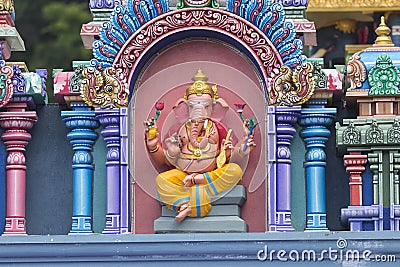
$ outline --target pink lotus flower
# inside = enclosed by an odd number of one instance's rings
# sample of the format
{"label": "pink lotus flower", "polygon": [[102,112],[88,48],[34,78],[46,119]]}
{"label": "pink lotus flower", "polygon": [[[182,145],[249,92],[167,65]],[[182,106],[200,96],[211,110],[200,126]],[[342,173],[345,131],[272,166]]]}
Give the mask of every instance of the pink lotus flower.
{"label": "pink lotus flower", "polygon": [[155,105],[155,107],[156,109],[161,111],[162,110],[164,109],[164,102],[157,102]]}
{"label": "pink lotus flower", "polygon": [[236,103],[234,104],[237,110],[237,112],[243,112],[243,110],[246,105],[246,103]]}

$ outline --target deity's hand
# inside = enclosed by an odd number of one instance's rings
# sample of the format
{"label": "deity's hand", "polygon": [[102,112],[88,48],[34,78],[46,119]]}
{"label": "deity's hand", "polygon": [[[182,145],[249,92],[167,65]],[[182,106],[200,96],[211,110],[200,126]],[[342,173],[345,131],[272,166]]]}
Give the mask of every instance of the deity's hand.
{"label": "deity's hand", "polygon": [[197,184],[204,184],[205,182],[205,180],[203,174],[192,173],[194,174],[190,174],[185,177],[182,182],[184,187],[189,187],[193,186]]}
{"label": "deity's hand", "polygon": [[180,142],[177,133],[174,133],[174,134],[166,139],[165,138],[165,143],[167,147],[167,152],[169,157],[173,158],[177,156],[180,152]]}
{"label": "deity's hand", "polygon": [[159,135],[156,123],[153,124],[155,125],[150,126],[151,124],[150,125],[151,120],[149,120],[144,122],[145,126],[145,138],[147,146],[150,151],[154,149],[158,145],[159,141]]}
{"label": "deity's hand", "polygon": [[239,148],[239,155],[243,157],[244,156],[248,155],[253,149],[256,145],[253,138],[253,135],[247,135],[241,140]]}
{"label": "deity's hand", "polygon": [[232,137],[230,137],[229,140],[227,140],[223,139],[222,142],[223,145],[223,149],[228,150],[234,149],[233,148]]}

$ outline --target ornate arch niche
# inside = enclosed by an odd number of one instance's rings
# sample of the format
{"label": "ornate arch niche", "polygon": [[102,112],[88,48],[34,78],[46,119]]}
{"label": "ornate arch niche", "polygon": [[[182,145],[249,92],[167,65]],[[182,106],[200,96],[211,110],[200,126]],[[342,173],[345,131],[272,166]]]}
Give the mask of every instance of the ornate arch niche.
{"label": "ornate arch niche", "polygon": [[[135,179],[132,195],[134,199],[131,226],[134,233],[152,233],[152,223],[160,214],[160,207],[155,199],[154,179],[157,173],[146,155],[143,137],[143,120],[153,115],[152,107],[157,100],[166,99],[166,107],[170,109],[174,101],[183,95],[184,89],[190,84],[190,80],[197,68],[202,68],[209,77],[209,82],[218,84],[222,95],[232,105],[235,100],[251,103],[247,118],[256,115],[262,122],[266,117],[266,101],[270,105],[294,105],[303,103],[312,96],[313,86],[305,81],[311,74],[310,64],[303,63],[305,58],[302,54],[302,42],[297,39],[293,24],[286,21],[281,3],[263,2],[251,7],[239,1],[228,1],[228,12],[223,10],[207,8],[182,9],[169,12],[167,2],[163,0],[142,0],[145,6],[152,8],[143,10],[132,1],[128,1],[126,6],[116,6],[109,22],[104,24],[100,33],[100,40],[95,41],[93,52],[95,57],[90,64],[100,71],[109,70],[118,82],[119,96],[129,95],[131,110],[131,140],[131,158],[130,171]],[[266,159],[268,149],[267,140],[266,122],[255,134],[261,139],[260,154],[263,165],[262,173],[253,172],[252,176],[257,178],[250,183],[244,179],[244,183],[248,182],[248,189],[260,198],[256,201],[248,200],[242,214],[249,225],[249,231],[266,231],[266,187],[262,183],[268,174],[266,164],[270,159]],[[226,119],[239,120],[232,107]],[[241,75],[246,77],[247,85],[233,82]],[[96,97],[92,95],[84,100],[95,106],[106,106],[90,100]],[[190,44],[198,45],[202,42],[203,55],[198,49],[190,50]],[[159,123],[170,123],[171,117],[162,115]],[[253,214],[257,214],[261,217],[251,221]],[[206,36],[207,40],[192,39]],[[140,187],[137,181],[144,180]],[[185,49],[175,49],[180,46]],[[276,126],[271,124],[272,129]]]}
{"label": "ornate arch niche", "polygon": [[[199,67],[207,75],[211,84],[217,84],[219,95],[228,102],[230,109],[222,122],[233,129],[237,136],[241,137],[243,133],[241,120],[236,113],[234,103],[247,103],[244,114],[248,118],[255,116],[262,122],[266,116],[266,99],[255,68],[247,59],[231,46],[217,40],[202,39],[188,39],[175,43],[157,55],[141,73],[136,91],[131,100],[131,114],[134,123],[133,128],[140,133],[145,130],[142,122],[155,114],[154,105],[157,101],[165,101],[165,107],[157,123],[163,137],[169,128],[177,122],[171,108],[179,98],[183,96],[187,87],[192,83],[191,79]],[[133,219],[136,233],[148,233],[153,231],[152,222],[160,216],[160,206],[154,198],[155,194],[155,179],[159,170],[155,169],[151,163],[149,155],[143,153],[146,149],[142,134],[134,134],[131,166],[133,166],[135,180],[134,197],[135,216]],[[262,123],[256,130],[256,141],[258,145],[251,155],[249,162],[244,163],[246,170],[242,183],[248,190],[246,202],[242,210],[242,218],[247,222],[250,231],[257,232],[265,231],[266,206],[265,197],[266,158],[268,146],[265,142],[266,138],[266,124]],[[257,210],[258,215],[254,216],[253,210]],[[142,201],[148,205],[143,206]]]}

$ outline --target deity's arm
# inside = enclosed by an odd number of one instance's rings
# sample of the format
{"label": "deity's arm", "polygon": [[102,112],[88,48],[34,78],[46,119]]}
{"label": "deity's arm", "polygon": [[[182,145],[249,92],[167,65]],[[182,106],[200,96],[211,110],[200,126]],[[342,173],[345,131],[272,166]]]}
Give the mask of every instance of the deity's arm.
{"label": "deity's arm", "polygon": [[157,135],[155,138],[149,140],[147,139],[146,141],[147,149],[152,158],[155,162],[157,165],[161,166],[165,164],[166,160],[166,158],[161,144],[159,141],[158,136],[158,132]]}

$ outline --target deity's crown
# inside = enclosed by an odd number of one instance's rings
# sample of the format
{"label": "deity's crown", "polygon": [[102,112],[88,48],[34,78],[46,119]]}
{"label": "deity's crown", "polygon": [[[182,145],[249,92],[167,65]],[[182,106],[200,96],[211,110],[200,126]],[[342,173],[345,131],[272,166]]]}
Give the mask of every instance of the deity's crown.
{"label": "deity's crown", "polygon": [[212,97],[213,101],[214,101],[219,98],[216,85],[212,86],[212,87],[207,83],[208,79],[205,75],[201,69],[199,69],[192,79],[193,83],[193,84],[188,87],[184,96],[184,99],[188,99],[189,95],[196,94],[200,96],[203,94],[208,94]]}

